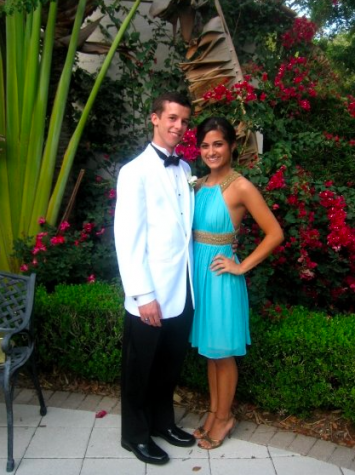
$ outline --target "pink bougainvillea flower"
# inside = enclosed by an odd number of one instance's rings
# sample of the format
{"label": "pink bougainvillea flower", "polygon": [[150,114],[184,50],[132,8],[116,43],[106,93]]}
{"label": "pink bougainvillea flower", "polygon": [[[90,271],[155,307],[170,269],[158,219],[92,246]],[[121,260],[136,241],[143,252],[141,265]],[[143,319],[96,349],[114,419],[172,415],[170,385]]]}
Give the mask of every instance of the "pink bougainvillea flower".
{"label": "pink bougainvillea flower", "polygon": [[65,221],[64,221],[60,224],[59,229],[59,230],[64,232],[65,231],[69,228],[70,228],[70,226],[69,222]]}
{"label": "pink bougainvillea flower", "polygon": [[95,223],[84,223],[83,228],[83,230],[87,233],[93,232],[92,231],[95,226]]}
{"label": "pink bougainvillea flower", "polygon": [[64,236],[58,235],[59,236],[54,236],[54,237],[50,239],[51,244],[54,245],[59,245],[64,243],[65,242],[65,238]]}
{"label": "pink bougainvillea flower", "polygon": [[36,243],[35,247],[33,248],[32,253],[34,255],[38,254],[40,252],[45,252],[47,251],[47,247],[44,244],[40,243]]}
{"label": "pink bougainvillea flower", "polygon": [[35,266],[39,265],[38,264],[38,262],[36,258],[35,257],[32,261],[32,265]]}
{"label": "pink bougainvillea flower", "polygon": [[106,416],[107,415],[107,411],[103,410],[99,411],[98,411],[95,416],[95,418],[102,418]]}
{"label": "pink bougainvillea flower", "polygon": [[280,208],[279,204],[276,204],[276,203],[272,205],[272,209],[275,210],[276,210]]}
{"label": "pink bougainvillea flower", "polygon": [[38,224],[42,225],[46,223],[46,219],[44,217],[40,217],[38,220]]}
{"label": "pink bougainvillea flower", "polygon": [[266,92],[262,92],[259,97],[259,100],[262,102],[264,102],[267,96],[265,93]]}
{"label": "pink bougainvillea flower", "polygon": [[102,183],[103,178],[101,176],[97,175],[95,178],[96,182],[100,183],[101,181]]}
{"label": "pink bougainvillea flower", "polygon": [[108,196],[109,199],[115,199],[116,197],[116,190],[114,189],[110,189]]}
{"label": "pink bougainvillea flower", "polygon": [[25,272],[29,270],[29,268],[27,264],[23,264],[22,266],[21,264],[20,270],[21,272]]}
{"label": "pink bougainvillea flower", "polygon": [[104,234],[105,230],[104,226],[103,228],[102,226],[101,230],[96,232],[95,234],[98,236]]}
{"label": "pink bougainvillea flower", "polygon": [[94,274],[92,274],[87,277],[87,282],[90,283],[94,283],[96,282],[96,278]]}

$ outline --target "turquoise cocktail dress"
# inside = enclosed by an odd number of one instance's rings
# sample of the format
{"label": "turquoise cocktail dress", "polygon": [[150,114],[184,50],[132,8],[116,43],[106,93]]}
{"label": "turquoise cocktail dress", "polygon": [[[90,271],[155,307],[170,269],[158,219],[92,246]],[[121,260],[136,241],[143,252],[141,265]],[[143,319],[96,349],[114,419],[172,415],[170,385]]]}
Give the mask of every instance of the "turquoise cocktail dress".
{"label": "turquoise cocktail dress", "polygon": [[246,354],[246,345],[250,344],[248,295],[244,276],[238,276],[227,273],[218,276],[209,268],[214,258],[218,253],[233,258],[233,251],[231,245],[236,233],[227,207],[223,197],[223,192],[240,175],[233,171],[222,184],[211,186],[205,184],[207,177],[203,180],[201,187],[196,194],[193,228],[194,236],[194,277],[195,313],[190,338],[191,345],[197,348],[199,353],[209,358],[223,358],[233,356],[241,356]]}

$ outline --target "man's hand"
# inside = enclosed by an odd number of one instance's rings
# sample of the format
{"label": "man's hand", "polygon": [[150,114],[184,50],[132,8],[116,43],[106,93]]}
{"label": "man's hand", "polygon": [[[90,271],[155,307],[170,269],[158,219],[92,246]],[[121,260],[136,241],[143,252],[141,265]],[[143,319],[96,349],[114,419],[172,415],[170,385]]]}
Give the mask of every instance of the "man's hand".
{"label": "man's hand", "polygon": [[162,315],[160,306],[156,299],[146,304],[138,307],[140,315],[142,322],[148,325],[157,327],[161,327],[161,323]]}

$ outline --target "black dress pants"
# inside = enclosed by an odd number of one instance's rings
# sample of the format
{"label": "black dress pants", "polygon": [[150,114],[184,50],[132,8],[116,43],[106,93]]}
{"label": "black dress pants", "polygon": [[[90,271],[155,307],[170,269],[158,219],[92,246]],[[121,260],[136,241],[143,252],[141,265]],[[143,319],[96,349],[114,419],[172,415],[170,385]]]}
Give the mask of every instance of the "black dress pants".
{"label": "black dress pants", "polygon": [[174,423],[173,394],[180,375],[181,369],[188,345],[188,341],[193,315],[193,309],[189,282],[184,312],[179,316],[167,319],[162,319],[162,327],[152,327],[142,322],[140,318],[126,312],[124,325],[122,359],[121,397],[122,411],[122,438],[126,441],[133,443],[146,443],[154,430],[163,430],[171,427]]}

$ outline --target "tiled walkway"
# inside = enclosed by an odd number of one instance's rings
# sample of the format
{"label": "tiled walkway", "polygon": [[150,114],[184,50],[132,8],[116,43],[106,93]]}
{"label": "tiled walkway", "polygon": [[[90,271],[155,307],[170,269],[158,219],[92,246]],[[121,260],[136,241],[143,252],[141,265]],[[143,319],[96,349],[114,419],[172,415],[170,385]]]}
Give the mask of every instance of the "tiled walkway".
{"label": "tiled walkway", "polygon": [[[169,453],[171,461],[162,467],[144,464],[120,447],[120,427],[121,421],[119,399],[58,391],[44,391],[49,413],[44,417],[40,416],[37,400],[32,390],[22,389],[16,394],[14,411],[15,417],[15,475],[191,475],[196,474],[204,475],[355,475],[355,450],[335,445],[335,444],[292,433],[278,430],[269,426],[257,425],[251,422],[240,422],[232,438],[221,447],[209,452],[195,447],[186,449],[171,446],[161,439],[157,439],[158,444]],[[0,403],[0,475],[6,474],[6,412],[4,403]],[[178,424],[189,431],[199,423],[198,416],[192,413],[184,414],[182,407],[176,409]],[[104,409],[108,414],[102,418],[95,418],[95,413]]]}

